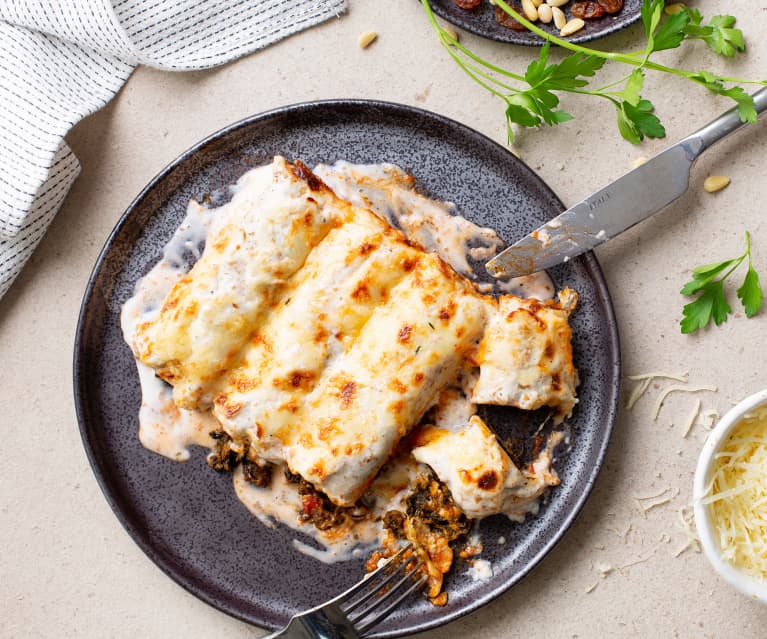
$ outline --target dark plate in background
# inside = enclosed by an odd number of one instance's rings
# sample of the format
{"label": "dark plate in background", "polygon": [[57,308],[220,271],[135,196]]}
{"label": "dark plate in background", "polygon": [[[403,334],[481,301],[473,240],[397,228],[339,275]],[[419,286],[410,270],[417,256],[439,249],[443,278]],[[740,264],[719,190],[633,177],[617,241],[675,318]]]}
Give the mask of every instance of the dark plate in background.
{"label": "dark plate in background", "polygon": [[[363,575],[363,561],[325,565],[292,549],[290,531],[266,528],[238,502],[229,477],[209,470],[199,449],[187,463],[177,463],[142,448],[137,437],[140,390],[133,357],[122,337],[119,322],[120,307],[131,295],[137,280],[151,268],[184,215],[188,200],[225,188],[251,167],[268,162],[276,153],[311,165],[343,159],[358,163],[393,162],[415,175],[422,190],[435,197],[452,200],[469,220],[495,228],[506,241],[519,237],[564,209],[560,201],[527,166],[495,142],[452,120],[410,107],[367,101],[327,101],[290,106],[246,119],[213,135],[179,157],[147,186],[121,218],[99,257],[85,293],[76,336],[74,360],[75,401],[84,445],[100,486],[122,525],[151,559],[185,589],[230,615],[270,629],[284,624],[292,614],[322,602],[358,580]],[[376,636],[398,636],[438,626],[486,603],[519,581],[559,540],[585,502],[601,466],[617,410],[619,382],[619,344],[609,294],[595,258],[589,253],[550,272],[557,285],[577,289],[582,299],[572,321],[576,364],[581,373],[580,402],[573,417],[572,449],[559,454],[555,466],[563,479],[539,514],[520,525],[499,516],[483,521],[484,558],[491,561],[495,575],[486,581],[472,581],[466,563],[458,559],[446,583],[450,601],[441,609],[416,598],[396,611],[379,629]],[[517,433],[525,426],[517,411],[495,411],[491,423],[502,435]]]}
{"label": "dark plate in background", "polygon": [[[480,6],[472,10],[465,10],[457,7],[454,0],[429,0],[434,12],[449,22],[467,31],[496,41],[515,44],[539,46],[543,44],[543,38],[529,31],[518,31],[499,25],[494,16],[494,8],[488,0],[483,0]],[[606,15],[598,19],[586,20],[584,28],[572,36],[564,39],[574,43],[582,43],[608,35],[624,28],[640,19],[642,0],[625,0],[624,6],[620,12],[612,16]],[[537,21],[536,25],[555,36],[559,36],[559,30],[551,23],[547,25]],[[567,17],[571,18],[569,7],[572,1],[562,7]]]}

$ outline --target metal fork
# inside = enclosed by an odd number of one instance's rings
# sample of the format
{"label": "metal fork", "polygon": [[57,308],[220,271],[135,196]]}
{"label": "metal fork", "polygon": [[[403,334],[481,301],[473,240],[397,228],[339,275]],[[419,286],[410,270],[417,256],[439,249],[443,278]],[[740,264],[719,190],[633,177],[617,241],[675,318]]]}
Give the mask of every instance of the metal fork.
{"label": "metal fork", "polygon": [[293,617],[285,628],[263,638],[268,639],[282,638],[287,639],[358,639],[389,615],[408,595],[425,584],[427,576],[420,571],[424,563],[413,554],[408,552],[413,547],[409,545],[403,548],[385,564],[366,576],[359,582],[340,595],[321,605]]}

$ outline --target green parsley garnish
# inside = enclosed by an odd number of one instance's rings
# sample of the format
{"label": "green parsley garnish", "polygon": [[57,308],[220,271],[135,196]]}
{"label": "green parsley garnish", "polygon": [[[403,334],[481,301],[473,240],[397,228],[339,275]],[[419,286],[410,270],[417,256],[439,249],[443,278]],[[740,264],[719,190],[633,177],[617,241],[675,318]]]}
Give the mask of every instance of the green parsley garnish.
{"label": "green parsley garnish", "polygon": [[[714,16],[706,25],[699,10],[686,7],[679,12],[664,19],[664,0],[643,0],[641,14],[646,40],[645,49],[634,53],[614,53],[588,48],[550,34],[528,20],[504,0],[495,0],[495,5],[526,27],[546,40],[538,59],[530,63],[524,73],[516,73],[485,60],[461,44],[437,22],[428,0],[420,0],[444,47],[463,71],[479,84],[504,102],[509,144],[514,140],[513,124],[525,127],[553,126],[571,120],[573,115],[559,108],[560,99],[557,93],[564,92],[592,96],[606,100],[615,108],[619,133],[629,142],[637,144],[645,138],[665,138],[665,129],[655,114],[652,102],[641,95],[647,70],[671,74],[699,84],[713,93],[735,100],[741,121],[756,122],[757,117],[752,96],[739,85],[744,84],[767,85],[767,80],[750,80],[716,75],[707,70],[691,71],[662,65],[649,59],[654,53],[679,47],[685,40],[702,40],[717,54],[729,57],[746,50],[743,33],[735,27],[736,18],[728,15]],[[595,88],[587,88],[591,78],[609,61],[636,67],[630,73],[614,82]],[[548,62],[551,43],[574,52],[557,63]]]}
{"label": "green parsley garnish", "polygon": [[746,316],[750,318],[760,310],[763,300],[763,294],[760,284],[759,277],[752,264],[750,234],[746,231],[746,251],[737,258],[696,267],[692,272],[693,279],[684,285],[680,292],[684,295],[690,296],[701,293],[694,301],[684,306],[683,312],[684,316],[680,323],[682,333],[692,333],[708,325],[711,318],[717,326],[722,324],[732,311],[725,297],[724,281],[748,257],[748,270],[741,286],[737,290],[737,295],[743,304]]}

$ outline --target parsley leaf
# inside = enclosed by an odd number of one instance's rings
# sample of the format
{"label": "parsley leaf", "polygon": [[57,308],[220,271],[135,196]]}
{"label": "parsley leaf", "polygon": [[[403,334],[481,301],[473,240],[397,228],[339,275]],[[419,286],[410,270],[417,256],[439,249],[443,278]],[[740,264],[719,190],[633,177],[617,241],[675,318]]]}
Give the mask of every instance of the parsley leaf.
{"label": "parsley leaf", "polygon": [[696,292],[701,289],[720,273],[727,268],[731,266],[738,261],[737,259],[727,260],[698,267],[692,270],[693,280],[687,283],[680,292],[684,295],[692,295]]}
{"label": "parsley leaf", "polygon": [[[507,126],[514,122],[524,127],[536,127],[542,124],[555,125],[572,119],[572,115],[562,110],[555,110],[559,103],[559,99],[553,91],[575,89],[588,85],[584,77],[590,77],[603,66],[605,60],[580,53],[573,54],[565,58],[559,63],[548,64],[550,45],[547,41],[541,48],[538,59],[533,61],[528,65],[524,77],[530,88],[506,97],[507,106],[506,111]],[[513,131],[510,135],[513,139]]]}
{"label": "parsley leaf", "polygon": [[753,96],[747,93],[742,87],[738,86],[727,88],[722,81],[708,72],[704,71],[700,71],[695,73],[690,74],[689,78],[704,86],[710,91],[715,94],[731,98],[736,102],[740,119],[744,122],[755,123],[758,117]]}
{"label": "parsley leaf", "polygon": [[737,19],[730,15],[718,15],[711,18],[708,25],[702,26],[703,17],[698,9],[687,9],[678,15],[688,14],[688,23],[684,28],[687,39],[701,39],[716,53],[728,57],[733,57],[736,52],[744,52],[746,47],[742,31],[734,27]]}
{"label": "parsley leaf", "polygon": [[635,69],[629,76],[620,95],[622,99],[630,104],[635,106],[639,103],[644,82],[644,72],[640,69]]}
{"label": "parsley leaf", "polygon": [[744,306],[746,317],[752,317],[760,310],[763,300],[763,294],[760,286],[759,277],[753,266],[749,265],[749,269],[741,287],[737,291],[737,295]]}
{"label": "parsley leaf", "polygon": [[686,37],[686,28],[690,21],[690,15],[688,11],[681,11],[679,13],[669,16],[662,24],[654,35],[652,47],[652,51],[658,51],[677,48]]}
{"label": "parsley leaf", "polygon": [[665,0],[643,0],[641,11],[641,16],[646,35],[649,45],[647,50],[653,50],[653,37],[662,16],[665,3]]}
{"label": "parsley leaf", "polygon": [[691,333],[703,328],[708,325],[709,321],[713,318],[716,325],[720,325],[727,319],[727,315],[732,311],[726,300],[723,288],[723,280],[715,280],[704,285],[702,295],[692,302],[684,306],[683,311],[684,317],[680,324],[682,333]]}
{"label": "parsley leaf", "polygon": [[653,138],[661,138],[665,136],[665,129],[658,118],[651,112],[655,109],[649,100],[640,99],[635,106],[626,100],[617,107],[618,119],[618,127],[621,134],[627,141],[637,144],[646,137]]}
{"label": "parsley leaf", "polygon": [[712,319],[717,326],[723,323],[732,310],[727,301],[724,289],[724,282],[736,268],[748,257],[748,269],[745,279],[736,294],[743,304],[746,317],[752,317],[760,310],[763,300],[763,295],[758,276],[752,264],[750,234],[746,231],[746,251],[738,257],[697,267],[692,271],[693,279],[685,284],[680,293],[689,296],[700,293],[699,297],[683,307],[683,318],[680,323],[681,333],[692,333],[707,326]]}
{"label": "parsley leaf", "polygon": [[597,71],[603,67],[606,61],[605,59],[594,56],[581,53],[575,53],[563,59],[559,64],[551,65],[548,80],[551,87],[559,89],[574,88],[582,87],[587,85],[588,81],[582,78],[593,77]]}

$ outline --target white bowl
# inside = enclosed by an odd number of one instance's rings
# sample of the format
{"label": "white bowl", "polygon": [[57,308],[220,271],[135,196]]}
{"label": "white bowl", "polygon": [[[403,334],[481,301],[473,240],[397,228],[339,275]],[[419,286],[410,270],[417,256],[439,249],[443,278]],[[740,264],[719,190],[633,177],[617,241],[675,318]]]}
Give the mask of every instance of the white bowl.
{"label": "white bowl", "polygon": [[700,454],[694,479],[693,498],[694,517],[699,538],[705,555],[716,570],[724,579],[742,593],[767,604],[767,579],[760,579],[745,573],[722,558],[711,520],[708,507],[700,502],[708,485],[715,454],[734,426],[738,424],[744,415],[767,402],[767,388],[741,401],[724,415],[709,435]]}

